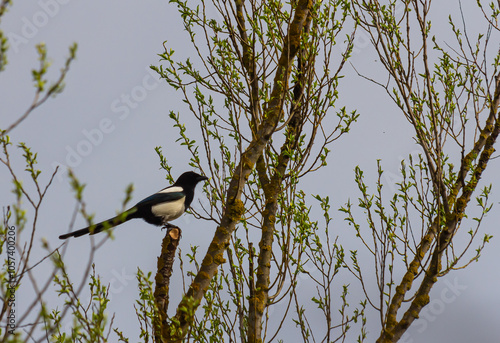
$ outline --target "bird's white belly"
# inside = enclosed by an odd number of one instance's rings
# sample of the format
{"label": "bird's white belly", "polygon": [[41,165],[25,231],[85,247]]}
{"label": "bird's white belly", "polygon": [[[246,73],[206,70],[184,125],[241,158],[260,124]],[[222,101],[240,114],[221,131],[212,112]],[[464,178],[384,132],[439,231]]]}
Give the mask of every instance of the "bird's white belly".
{"label": "bird's white belly", "polygon": [[183,214],[185,209],[184,204],[185,197],[182,198],[175,201],[153,205],[151,208],[152,213],[156,216],[163,217],[163,221],[166,222],[176,219]]}

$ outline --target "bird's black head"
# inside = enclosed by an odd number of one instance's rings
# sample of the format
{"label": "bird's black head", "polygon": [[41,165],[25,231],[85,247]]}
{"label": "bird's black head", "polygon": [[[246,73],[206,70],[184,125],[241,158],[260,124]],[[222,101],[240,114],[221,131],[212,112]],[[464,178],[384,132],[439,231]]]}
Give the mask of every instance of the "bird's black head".
{"label": "bird's black head", "polygon": [[209,179],[205,176],[201,175],[191,171],[188,171],[179,176],[174,185],[175,186],[187,187],[188,186],[194,187],[197,183],[201,181],[207,180]]}

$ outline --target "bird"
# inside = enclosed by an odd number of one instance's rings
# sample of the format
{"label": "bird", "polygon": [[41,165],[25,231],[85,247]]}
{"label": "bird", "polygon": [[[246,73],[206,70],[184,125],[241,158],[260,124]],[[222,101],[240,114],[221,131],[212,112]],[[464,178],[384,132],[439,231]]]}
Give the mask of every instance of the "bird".
{"label": "bird", "polygon": [[72,237],[79,237],[88,234],[92,235],[119,225],[131,219],[140,218],[151,224],[158,226],[164,225],[169,226],[168,222],[178,218],[188,209],[194,197],[195,186],[201,181],[209,180],[207,177],[196,173],[192,171],[188,171],[179,176],[175,183],[140,201],[134,206],[120,214],[114,217],[104,221],[79,230],[67,233],[59,236],[60,239],[66,239]]}

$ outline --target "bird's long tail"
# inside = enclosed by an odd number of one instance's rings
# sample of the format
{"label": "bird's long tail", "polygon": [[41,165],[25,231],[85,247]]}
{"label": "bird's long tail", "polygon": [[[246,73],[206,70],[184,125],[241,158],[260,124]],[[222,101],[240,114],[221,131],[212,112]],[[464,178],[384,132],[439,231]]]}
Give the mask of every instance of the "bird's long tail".
{"label": "bird's long tail", "polygon": [[99,223],[90,226],[85,228],[62,235],[59,236],[60,239],[66,239],[72,237],[79,237],[88,234],[92,235],[111,228],[121,224],[131,219],[136,218],[135,213],[136,215],[137,209],[134,207],[122,213],[117,216]]}

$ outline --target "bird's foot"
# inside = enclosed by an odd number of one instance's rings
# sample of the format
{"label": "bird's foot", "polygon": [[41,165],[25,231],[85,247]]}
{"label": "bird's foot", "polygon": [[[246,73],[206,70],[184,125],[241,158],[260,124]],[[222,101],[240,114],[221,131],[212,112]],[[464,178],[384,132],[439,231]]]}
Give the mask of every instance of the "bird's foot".
{"label": "bird's foot", "polygon": [[165,223],[163,227],[162,226],[162,230],[165,229],[169,230],[173,228],[178,228],[178,227],[169,223]]}

